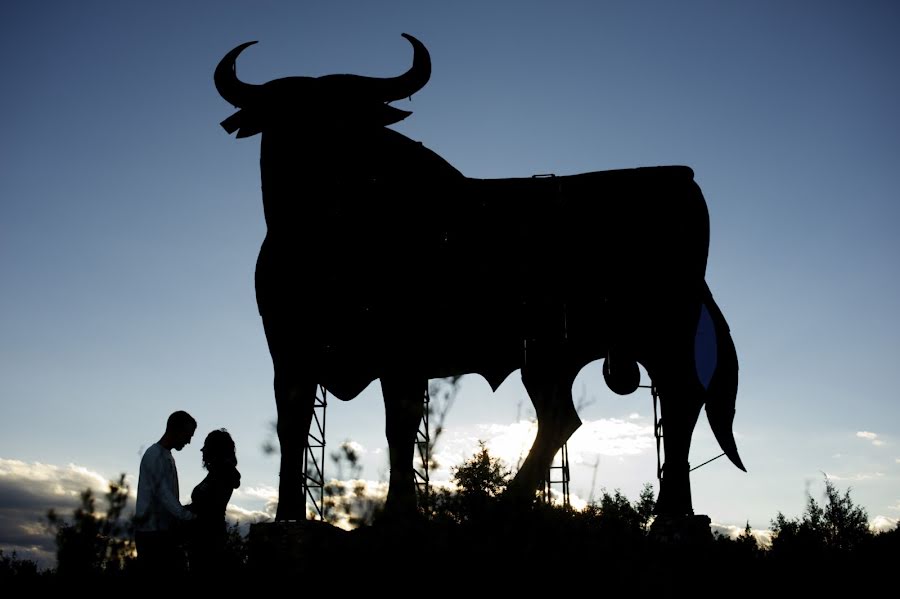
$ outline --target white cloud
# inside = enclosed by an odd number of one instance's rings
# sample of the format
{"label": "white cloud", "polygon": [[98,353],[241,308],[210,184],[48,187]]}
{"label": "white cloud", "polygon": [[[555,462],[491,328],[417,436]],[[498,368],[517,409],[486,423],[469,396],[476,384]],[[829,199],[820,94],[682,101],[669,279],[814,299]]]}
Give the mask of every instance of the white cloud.
{"label": "white cloud", "polygon": [[855,437],[871,441],[874,446],[884,446],[885,442],[881,439],[878,439],[879,435],[873,432],[867,431],[858,431]]}
{"label": "white cloud", "polygon": [[[16,550],[18,558],[35,560],[41,568],[54,567],[56,559],[55,539],[46,524],[47,510],[54,509],[63,519],[70,518],[74,509],[81,505],[81,493],[86,489],[91,489],[97,499],[97,511],[105,510],[106,504],[102,498],[109,490],[109,480],[101,474],[86,467],[74,464],[59,466],[0,458],[0,547],[6,555]],[[232,522],[240,522],[244,534],[251,523],[272,519],[277,503],[277,490],[269,487],[253,487],[234,492],[235,497],[247,496],[266,500],[265,510],[248,510],[235,504],[228,504],[225,517]],[[129,514],[133,510],[135,493],[132,482],[125,513]]]}
{"label": "white cloud", "polygon": [[[729,538],[734,539],[744,533],[746,524],[745,526],[725,525],[712,522],[710,527],[712,532]],[[771,546],[772,538],[772,531],[765,529],[755,529],[751,527],[751,534],[756,538],[757,542],[760,547],[767,548]]]}
{"label": "white cloud", "polygon": [[108,488],[108,479],[99,474],[84,467],[72,464],[62,467],[39,463],[28,463],[17,460],[0,458],[0,480],[7,484],[18,483],[28,492],[45,497],[72,498],[77,502],[80,493],[86,488],[103,492]]}
{"label": "white cloud", "polygon": [[249,510],[231,503],[227,505],[225,514],[228,524],[238,524],[238,529],[242,535],[246,536],[248,534],[250,525],[261,522],[268,522],[274,520],[275,510],[277,507],[277,495],[275,500],[267,504],[264,511],[256,510]]}
{"label": "white cloud", "polygon": [[349,450],[354,452],[358,455],[363,455],[367,453],[367,449],[361,444],[355,441],[348,440],[343,442],[340,446],[342,449]]}
{"label": "white cloud", "polygon": [[826,472],[825,474],[828,479],[835,481],[860,481],[877,479],[884,477],[884,473],[878,472],[866,472],[847,475],[846,476],[838,475]]}
{"label": "white cloud", "polygon": [[[327,510],[326,515],[329,523],[340,528],[347,530],[354,528],[354,520],[361,520],[370,523],[375,511],[383,504],[387,497],[388,483],[379,481],[363,480],[340,480],[332,479],[328,484],[332,490],[332,494],[326,497]],[[307,506],[309,517],[313,517],[310,506]]]}
{"label": "white cloud", "polygon": [[900,511],[900,501],[898,501],[896,505],[891,506],[890,505],[888,509],[896,511]]}
{"label": "white cloud", "polygon": [[[614,418],[586,421],[572,436],[568,442],[569,460],[574,464],[591,462],[593,457],[597,455],[615,457],[641,454],[654,446],[653,430],[651,426]],[[513,464],[526,455],[532,444],[537,431],[537,424],[525,420],[511,425],[491,425],[485,429],[485,438],[490,453]]]}
{"label": "white cloud", "polygon": [[[263,510],[248,510],[231,503],[228,506],[226,510],[226,518],[233,522],[239,522],[242,524],[263,521],[267,519],[273,519],[277,509],[278,499],[278,490],[273,487],[267,486],[241,488],[235,491],[232,496],[232,502],[241,497],[247,497],[255,499],[261,499],[265,501],[265,505]],[[242,526],[242,533],[245,528]]]}
{"label": "white cloud", "polygon": [[[482,427],[485,433],[483,437],[485,441],[490,454],[501,459],[508,465],[514,466],[520,463],[527,455],[533,443],[537,433],[537,423],[523,420],[510,425],[488,425]],[[471,454],[475,453],[476,448],[473,447]]]}
{"label": "white cloud", "polygon": [[[575,511],[580,511],[588,506],[588,501],[575,494],[570,492],[570,505]],[[552,503],[556,505],[563,505],[563,496],[561,491],[555,488],[551,488],[550,494]]]}
{"label": "white cloud", "polygon": [[615,457],[639,455],[655,447],[652,425],[626,421],[613,418],[585,422],[581,428],[573,434],[568,443],[570,462],[576,463],[592,463],[591,457],[598,455]]}
{"label": "white cloud", "polygon": [[[16,551],[20,558],[36,560],[41,567],[51,567],[55,561],[55,541],[49,529],[44,525],[48,510],[53,509],[61,516],[68,516],[80,503],[80,494],[86,489],[91,489],[96,497],[100,497],[108,491],[108,479],[96,472],[82,466],[72,464],[62,467],[40,463],[28,463],[17,460],[0,458],[0,547],[6,552]],[[104,508],[104,501],[98,501],[98,509]]]}
{"label": "white cloud", "polygon": [[267,501],[273,498],[277,499],[278,491],[276,488],[264,485],[257,487],[242,487],[234,494],[241,494],[256,498],[267,500]]}
{"label": "white cloud", "polygon": [[869,523],[869,528],[875,532],[886,532],[895,529],[898,525],[898,519],[895,518],[878,515]]}
{"label": "white cloud", "polygon": [[[510,424],[484,424],[465,431],[457,431],[442,438],[438,444],[434,457],[440,467],[432,472],[432,480],[449,480],[451,468],[462,464],[477,452],[479,440],[485,442],[491,456],[501,459],[506,466],[514,470],[528,454],[537,432],[537,423],[529,420],[523,420]],[[652,425],[641,422],[637,419],[603,419],[584,422],[568,441],[570,465],[593,463],[598,455],[617,458],[637,455],[655,448]]]}
{"label": "white cloud", "polygon": [[634,413],[629,414],[628,418],[631,420],[638,419],[641,417],[639,413],[634,412]]}

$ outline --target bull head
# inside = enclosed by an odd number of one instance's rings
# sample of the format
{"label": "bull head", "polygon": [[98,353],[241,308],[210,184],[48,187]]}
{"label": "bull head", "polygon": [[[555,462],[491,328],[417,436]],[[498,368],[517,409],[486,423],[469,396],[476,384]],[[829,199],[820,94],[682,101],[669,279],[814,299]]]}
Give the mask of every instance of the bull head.
{"label": "bull head", "polygon": [[330,75],[319,77],[285,77],[261,85],[245,83],[237,78],[235,62],[243,50],[257,42],[247,42],[238,46],[225,55],[215,70],[214,81],[220,96],[240,110],[220,123],[228,133],[237,132],[237,138],[249,137],[261,132],[271,125],[283,126],[292,122],[318,123],[327,122],[331,126],[385,126],[401,121],[412,113],[391,107],[390,102],[408,97],[424,87],[431,75],[431,63],[429,53],[423,44],[413,36],[403,33],[404,37],[412,44],[414,52],[412,67],[405,73],[394,78],[376,78],[345,74]]}

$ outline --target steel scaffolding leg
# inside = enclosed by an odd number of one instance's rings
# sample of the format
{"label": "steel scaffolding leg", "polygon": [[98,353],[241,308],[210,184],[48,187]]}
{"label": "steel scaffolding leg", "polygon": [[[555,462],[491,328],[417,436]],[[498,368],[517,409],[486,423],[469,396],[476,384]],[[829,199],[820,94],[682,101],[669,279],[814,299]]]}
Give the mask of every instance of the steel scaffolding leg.
{"label": "steel scaffolding leg", "polygon": [[[552,502],[552,485],[557,484],[561,484],[562,502],[565,507],[570,507],[570,475],[568,451],[566,442],[562,447],[559,453],[557,454],[560,458],[560,465],[552,465],[548,470],[544,485],[544,501],[548,504]],[[558,477],[554,479],[554,473]]]}
{"label": "steel scaffolding leg", "polygon": [[657,480],[661,481],[663,474],[662,449],[663,431],[663,425],[662,420],[658,415],[659,394],[657,388],[651,382],[650,389],[653,403],[654,423],[654,435],[656,443],[657,463]]}
{"label": "steel scaffolding leg", "polygon": [[419,505],[427,511],[428,507],[430,486],[429,472],[431,447],[430,440],[429,416],[430,410],[430,396],[427,381],[423,397],[424,405],[423,415],[416,436],[415,446],[421,467],[416,467],[415,460],[413,464],[414,477],[419,499]]}
{"label": "steel scaffolding leg", "polygon": [[303,462],[303,483],[304,493],[311,503],[315,513],[320,520],[324,520],[324,496],[325,478],[324,474],[325,446],[325,419],[327,403],[327,393],[324,385],[318,385],[314,406],[313,417],[308,435],[308,440]]}

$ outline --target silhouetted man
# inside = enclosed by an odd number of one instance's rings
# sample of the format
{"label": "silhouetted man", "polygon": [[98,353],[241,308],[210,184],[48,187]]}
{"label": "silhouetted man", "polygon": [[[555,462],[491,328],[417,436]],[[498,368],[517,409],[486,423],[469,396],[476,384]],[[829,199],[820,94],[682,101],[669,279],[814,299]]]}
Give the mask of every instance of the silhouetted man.
{"label": "silhouetted man", "polygon": [[189,443],[197,427],[196,421],[185,411],[176,411],[169,416],[165,433],[160,440],[145,451],[141,461],[136,504],[136,531],[135,538],[140,568],[145,573],[171,573],[183,570],[184,557],[180,550],[176,533],[177,523],[194,519],[194,515],[180,504],[177,470],[171,449],[180,450]]}

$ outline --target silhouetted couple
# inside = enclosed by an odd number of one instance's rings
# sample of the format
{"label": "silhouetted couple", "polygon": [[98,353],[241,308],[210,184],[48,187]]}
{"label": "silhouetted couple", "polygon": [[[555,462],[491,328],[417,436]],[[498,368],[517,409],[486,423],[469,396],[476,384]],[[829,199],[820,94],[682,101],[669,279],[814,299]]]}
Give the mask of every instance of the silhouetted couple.
{"label": "silhouetted couple", "polygon": [[203,465],[209,473],[192,491],[192,504],[183,507],[180,502],[177,470],[171,449],[180,450],[189,443],[197,427],[196,421],[187,412],[177,411],[169,416],[165,432],[161,439],[146,450],[141,460],[136,507],[136,532],[135,537],[139,567],[146,575],[183,573],[185,569],[183,544],[186,540],[191,572],[201,574],[212,572],[223,560],[226,536],[225,510],[233,491],[240,483],[234,441],[225,429],[214,430],[208,434],[201,450]]}

